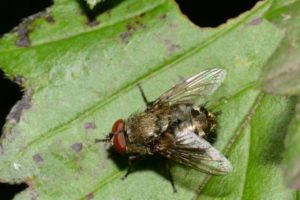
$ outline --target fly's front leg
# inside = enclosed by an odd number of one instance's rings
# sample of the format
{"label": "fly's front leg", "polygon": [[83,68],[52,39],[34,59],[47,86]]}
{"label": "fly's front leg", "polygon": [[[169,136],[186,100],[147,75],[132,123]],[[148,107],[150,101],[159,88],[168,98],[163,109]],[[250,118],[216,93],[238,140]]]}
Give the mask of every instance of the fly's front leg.
{"label": "fly's front leg", "polygon": [[127,177],[132,171],[136,164],[144,158],[144,156],[138,155],[131,155],[130,157],[129,155],[128,163],[129,161],[129,166],[126,173],[126,174],[120,179],[125,180]]}

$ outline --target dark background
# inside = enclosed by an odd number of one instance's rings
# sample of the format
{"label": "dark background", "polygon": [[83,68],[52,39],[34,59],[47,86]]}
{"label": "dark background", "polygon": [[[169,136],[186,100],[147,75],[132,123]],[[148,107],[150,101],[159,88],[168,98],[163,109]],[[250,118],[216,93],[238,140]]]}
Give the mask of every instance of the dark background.
{"label": "dark background", "polygon": [[[192,22],[201,27],[216,27],[225,22],[230,18],[235,17],[244,12],[252,8],[258,0],[218,0],[175,0],[179,5],[181,10]],[[21,20],[37,12],[45,10],[47,7],[51,6],[53,2],[50,0],[10,0],[0,2],[0,36],[10,31],[21,22]],[[0,129],[2,129],[6,116],[11,108],[22,96],[21,88],[16,84],[5,78],[3,73],[0,69]],[[26,183],[10,185],[4,183],[0,183],[0,200],[12,199],[17,192],[21,191],[27,187]],[[105,0],[108,2],[111,0]]]}

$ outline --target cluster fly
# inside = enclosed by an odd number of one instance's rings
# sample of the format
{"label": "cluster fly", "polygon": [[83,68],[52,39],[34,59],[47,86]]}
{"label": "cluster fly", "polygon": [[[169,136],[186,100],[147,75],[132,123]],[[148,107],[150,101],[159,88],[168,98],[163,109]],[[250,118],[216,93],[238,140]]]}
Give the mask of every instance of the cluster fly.
{"label": "cluster fly", "polygon": [[[142,89],[139,87],[140,90],[147,107],[143,112],[131,115],[128,119],[120,119],[115,122],[111,131],[105,139],[97,140],[95,142],[109,142],[118,153],[133,155],[128,158],[141,157],[147,155],[159,154],[169,159],[202,172],[213,175],[226,175],[232,170],[232,166],[225,156],[210,144],[207,139],[214,130],[216,126],[216,114],[207,110],[203,105],[199,106],[194,103],[197,99],[204,104],[207,97],[213,93],[221,84],[225,77],[226,73],[223,69],[210,69],[199,73],[183,81],[167,91],[154,101],[148,102]],[[170,176],[174,191],[176,191],[171,176]],[[125,177],[130,173],[130,166]]]}

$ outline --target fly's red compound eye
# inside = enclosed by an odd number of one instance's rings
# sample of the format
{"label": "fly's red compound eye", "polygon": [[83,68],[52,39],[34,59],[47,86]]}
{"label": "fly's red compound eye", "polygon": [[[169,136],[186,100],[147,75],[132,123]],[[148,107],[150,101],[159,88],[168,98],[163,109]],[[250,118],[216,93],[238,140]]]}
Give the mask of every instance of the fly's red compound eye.
{"label": "fly's red compound eye", "polygon": [[122,119],[118,119],[120,120],[117,120],[114,124],[112,128],[112,132],[115,134],[119,132],[124,130],[124,121]]}
{"label": "fly's red compound eye", "polygon": [[124,121],[120,119],[115,122],[112,128],[112,131],[114,134],[112,141],[113,145],[115,149],[118,153],[123,154],[127,152],[126,145],[126,139],[124,133]]}

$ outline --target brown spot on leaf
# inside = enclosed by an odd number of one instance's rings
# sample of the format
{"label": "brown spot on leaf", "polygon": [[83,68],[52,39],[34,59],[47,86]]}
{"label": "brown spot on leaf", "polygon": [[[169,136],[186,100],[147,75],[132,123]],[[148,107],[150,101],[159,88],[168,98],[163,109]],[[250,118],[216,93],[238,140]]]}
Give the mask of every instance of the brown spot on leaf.
{"label": "brown spot on leaf", "polygon": [[168,46],[168,50],[170,53],[174,53],[175,52],[182,47],[178,44],[169,44]]}
{"label": "brown spot on leaf", "polygon": [[126,31],[121,33],[120,36],[121,40],[125,43],[128,43],[129,40],[132,35],[140,28],[146,29],[146,25],[141,22],[140,20],[136,19],[135,21],[126,25]]}
{"label": "brown spot on leaf", "polygon": [[126,31],[122,33],[121,32],[120,37],[123,42],[128,43],[129,39],[129,37],[133,36],[132,35],[132,32],[130,31]]}
{"label": "brown spot on leaf", "polygon": [[29,21],[30,20],[24,20],[19,26],[17,30],[17,33],[19,38],[16,42],[16,44],[17,46],[28,47],[30,46],[29,31],[28,29]]}
{"label": "brown spot on leaf", "polygon": [[47,22],[52,24],[52,23],[56,22],[55,21],[52,15],[51,16],[50,14],[45,17],[45,18]]}
{"label": "brown spot on leaf", "polygon": [[31,197],[31,200],[36,200],[38,197],[37,192],[31,189],[30,193]]}
{"label": "brown spot on leaf", "polygon": [[30,108],[31,104],[30,105],[31,100],[31,96],[32,94],[31,90],[27,90],[29,91],[26,91],[21,100],[17,102],[10,112],[7,117],[7,120],[11,123],[15,124],[15,123],[19,122],[21,115],[24,110],[28,110]]}
{"label": "brown spot on leaf", "polygon": [[49,8],[44,11],[42,11],[30,16],[22,21],[19,26],[14,29],[14,30],[18,35],[19,39],[16,41],[16,45],[18,46],[25,47],[29,47],[31,43],[29,36],[30,31],[32,31],[29,27],[30,25],[35,19],[40,18],[45,18],[46,21],[50,23],[54,23],[54,20],[50,13],[51,13]]}
{"label": "brown spot on leaf", "polygon": [[91,200],[95,197],[94,196],[93,192],[90,193],[86,195],[87,200]]}
{"label": "brown spot on leaf", "polygon": [[126,27],[126,31],[121,33],[120,36],[121,40],[126,43],[130,40],[129,39],[133,34],[135,30],[135,26],[134,28],[133,24],[127,24]]}
{"label": "brown spot on leaf", "polygon": [[260,18],[256,18],[254,19],[248,23],[250,24],[248,25],[259,25],[262,21],[262,19]]}
{"label": "brown spot on leaf", "polygon": [[26,79],[22,76],[16,75],[18,76],[13,77],[13,81],[17,83],[18,85],[22,85],[24,82],[25,80]]}
{"label": "brown spot on leaf", "polygon": [[33,161],[34,159],[35,163],[39,165],[43,163],[44,161],[44,160],[40,154],[38,153],[33,156]]}
{"label": "brown spot on leaf", "polygon": [[128,24],[127,23],[126,28],[128,31],[132,31],[136,29],[135,28],[132,24]]}
{"label": "brown spot on leaf", "polygon": [[145,12],[144,12],[140,14],[139,13],[139,17],[144,17],[145,16]]}
{"label": "brown spot on leaf", "polygon": [[0,154],[2,155],[4,153],[4,149],[2,144],[0,144]]}
{"label": "brown spot on leaf", "polygon": [[93,20],[89,20],[88,19],[87,24],[89,27],[94,27],[100,24],[100,23],[101,22],[96,19],[91,19]]}
{"label": "brown spot on leaf", "polygon": [[93,122],[89,122],[85,123],[85,129],[87,130],[92,129],[96,129],[96,124]]}
{"label": "brown spot on leaf", "polygon": [[72,150],[75,150],[73,151],[78,152],[82,150],[83,146],[83,144],[81,143],[75,143],[71,145]]}
{"label": "brown spot on leaf", "polygon": [[29,190],[31,198],[31,200],[36,200],[38,198],[38,194],[37,194],[36,190],[33,189],[37,187],[36,186],[34,183],[34,178],[32,177],[28,177],[26,180],[27,186]]}
{"label": "brown spot on leaf", "polygon": [[163,41],[167,48],[169,53],[172,54],[174,53],[182,47],[180,45],[175,43],[171,40],[167,39],[164,39]]}
{"label": "brown spot on leaf", "polygon": [[164,14],[159,17],[159,18],[163,20],[166,19],[167,15],[165,14]]}
{"label": "brown spot on leaf", "polygon": [[141,28],[145,29],[147,26],[140,21],[139,20],[135,20],[134,23],[137,28]]}

